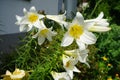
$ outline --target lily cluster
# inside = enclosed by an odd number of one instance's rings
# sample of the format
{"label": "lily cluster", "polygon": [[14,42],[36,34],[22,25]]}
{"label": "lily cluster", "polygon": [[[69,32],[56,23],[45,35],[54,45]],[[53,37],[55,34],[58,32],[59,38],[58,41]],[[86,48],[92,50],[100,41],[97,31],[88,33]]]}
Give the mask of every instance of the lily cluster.
{"label": "lily cluster", "polygon": [[52,27],[52,26],[49,28],[48,29],[44,23],[44,19],[46,18],[54,21],[61,25],[62,29],[65,28],[66,28],[66,33],[65,33],[60,45],[61,47],[65,47],[69,46],[75,41],[78,47],[77,49],[69,50],[64,51],[63,57],[62,58],[63,62],[63,66],[65,70],[65,72],[61,72],[61,73],[53,71],[51,73],[54,79],[55,80],[69,80],[73,79],[73,72],[82,72],[75,66],[78,62],[85,63],[90,69],[90,66],[87,61],[89,59],[87,59],[89,51],[88,48],[87,50],[88,45],[95,44],[97,40],[97,37],[91,32],[105,32],[110,30],[109,24],[106,19],[103,18],[104,15],[103,12],[100,13],[97,18],[93,19],[84,20],[84,18],[80,12],[76,12],[76,15],[72,21],[73,22],[69,22],[65,21],[66,18],[65,13],[61,15],[48,15],[40,14],[36,11],[35,7],[31,7],[29,11],[28,12],[25,8],[23,9],[24,15],[25,16],[20,16],[16,15],[17,22],[15,23],[21,27],[19,28],[21,32],[24,31],[30,31],[36,28],[37,30],[36,34],[31,37],[33,38],[37,38],[38,40],[38,44],[41,46],[45,41],[46,38],[48,41],[52,41],[52,37],[57,35],[57,33]]}

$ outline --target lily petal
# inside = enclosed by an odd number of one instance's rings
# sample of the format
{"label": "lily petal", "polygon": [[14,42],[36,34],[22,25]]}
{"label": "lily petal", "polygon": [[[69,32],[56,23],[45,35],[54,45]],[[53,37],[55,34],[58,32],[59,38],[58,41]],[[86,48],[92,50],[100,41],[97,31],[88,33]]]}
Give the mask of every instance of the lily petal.
{"label": "lily petal", "polygon": [[36,8],[33,6],[30,8],[30,12],[36,12]]}
{"label": "lily petal", "polygon": [[38,39],[38,44],[41,45],[42,45],[45,40],[45,37],[41,36],[39,36]]}
{"label": "lily petal", "polygon": [[69,70],[67,70],[67,72],[69,75],[72,80],[73,78],[73,71]]}
{"label": "lily petal", "polygon": [[80,12],[77,12],[75,18],[73,19],[73,23],[76,23],[82,26],[84,25],[84,18]]}
{"label": "lily petal", "polygon": [[79,61],[82,63],[85,63],[90,69],[90,65],[87,63],[86,59],[87,61],[88,54],[84,54],[86,53],[82,54],[82,52],[79,57]]}
{"label": "lily petal", "polygon": [[74,67],[73,71],[76,72],[82,72],[80,70],[75,67]]}
{"label": "lily petal", "polygon": [[[14,80],[15,79],[22,79],[25,75],[25,71],[23,70],[19,70],[20,73],[16,75],[14,75],[14,74],[9,77],[12,77],[10,78]],[[15,72],[14,70],[13,74]]]}
{"label": "lily petal", "polygon": [[[26,30],[27,30],[27,32],[31,30],[32,29],[32,25],[30,24],[28,24],[28,26]],[[27,26],[27,25],[26,24],[26,26]]]}
{"label": "lily petal", "polygon": [[52,41],[52,35],[48,34],[46,38],[50,41]]}
{"label": "lily petal", "polygon": [[7,70],[5,75],[12,75],[12,73],[8,70]]}
{"label": "lily petal", "polygon": [[26,15],[28,12],[25,7],[24,9],[23,7],[23,13]]}
{"label": "lily petal", "polygon": [[45,16],[41,14],[37,15],[39,16],[39,19],[41,19],[45,17]]}
{"label": "lily petal", "polygon": [[109,23],[106,21],[101,21],[103,20],[99,21],[98,21],[96,25],[96,22],[94,26],[98,26],[105,27],[109,26]]}
{"label": "lily petal", "polygon": [[89,31],[96,32],[105,32],[111,30],[111,28],[109,27],[97,26],[91,26],[93,27],[89,27]]}
{"label": "lily petal", "polygon": [[86,45],[79,39],[77,39],[76,42],[78,45],[80,50],[84,50],[86,47]]}
{"label": "lily petal", "polygon": [[39,34],[40,31],[38,31],[34,36],[33,34],[32,38],[37,38]]}
{"label": "lily petal", "polygon": [[85,31],[83,34],[82,36],[81,34],[80,41],[81,41],[85,43],[86,44],[95,44],[97,39],[95,35],[91,32],[89,32]]}
{"label": "lily petal", "polygon": [[65,28],[68,24],[65,20],[66,18],[65,13],[66,15],[66,11],[64,14],[60,15],[46,15],[47,18],[57,22],[58,23],[62,26],[62,29],[64,24]]}
{"label": "lily petal", "polygon": [[20,25],[19,29],[20,31],[21,32],[26,30],[27,32],[31,30],[32,28],[33,27],[29,27],[26,25],[22,25],[24,24]]}
{"label": "lily petal", "polygon": [[43,27],[40,22],[41,21],[36,21],[35,23],[34,21],[34,25],[33,23],[34,27],[38,28],[42,28]]}
{"label": "lily petal", "polygon": [[69,36],[69,34],[67,32],[64,36],[63,40],[62,41],[61,46],[65,46],[63,47],[68,46],[71,44],[72,44],[72,43],[74,39],[73,37]]}
{"label": "lily petal", "polygon": [[101,11],[100,13],[96,19],[102,19],[104,15],[103,11],[102,13]]}
{"label": "lily petal", "polygon": [[71,80],[69,74],[68,76],[67,72],[62,72],[60,73],[53,71],[51,73],[54,79],[54,80],[58,80],[62,79],[67,80]]}
{"label": "lily petal", "polygon": [[20,23],[22,19],[23,18],[17,15],[16,16],[17,22],[14,24],[20,25]]}

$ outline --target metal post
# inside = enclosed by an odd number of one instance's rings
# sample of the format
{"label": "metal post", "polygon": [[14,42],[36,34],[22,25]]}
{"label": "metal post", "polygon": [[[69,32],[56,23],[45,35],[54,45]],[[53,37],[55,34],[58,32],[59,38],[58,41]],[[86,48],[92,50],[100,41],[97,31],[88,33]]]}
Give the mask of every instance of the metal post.
{"label": "metal post", "polygon": [[77,9],[77,0],[64,0],[65,7],[66,13],[67,20],[68,19],[73,19],[75,16]]}

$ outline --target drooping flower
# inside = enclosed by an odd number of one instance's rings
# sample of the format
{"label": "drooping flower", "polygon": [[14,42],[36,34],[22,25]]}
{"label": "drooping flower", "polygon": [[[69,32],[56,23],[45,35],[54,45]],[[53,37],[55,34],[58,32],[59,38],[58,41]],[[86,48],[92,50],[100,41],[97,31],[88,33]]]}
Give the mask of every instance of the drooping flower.
{"label": "drooping flower", "polygon": [[68,74],[69,74],[70,78],[73,79],[73,72],[80,72],[80,70],[78,70],[75,66],[78,62],[79,61],[75,59],[66,55],[63,55],[63,66]]}
{"label": "drooping flower", "polygon": [[52,71],[51,73],[53,77],[54,80],[71,80],[69,75],[65,72],[57,73],[59,72]]}
{"label": "drooping flower", "polygon": [[79,49],[84,50],[86,47],[86,45],[93,44],[95,43],[97,39],[95,35],[87,30],[85,27],[84,19],[81,13],[78,12],[77,11],[76,16],[73,20],[71,24],[70,22],[68,26],[67,25],[68,30],[65,34],[62,41],[61,46],[65,47],[70,45],[70,43],[71,45],[75,38],[77,45],[78,43]]}
{"label": "drooping flower", "polygon": [[77,49],[73,50],[66,50],[65,53],[66,54],[74,58],[82,63],[85,63],[90,69],[90,66],[87,61],[88,54],[89,50],[88,49],[82,50]]}
{"label": "drooping flower", "polygon": [[111,30],[111,28],[107,26],[109,26],[109,22],[108,24],[107,19],[103,19],[104,14],[103,13],[102,11],[98,16],[97,18],[93,19],[86,20],[84,21],[87,27],[86,27],[89,31],[94,32],[105,32]]}
{"label": "drooping flower", "polygon": [[66,11],[64,14],[58,15],[46,15],[46,19],[47,18],[57,22],[58,23],[63,27],[63,26],[67,26],[67,22],[65,21],[66,17],[66,15],[65,17]]}
{"label": "drooping flower", "polygon": [[34,6],[33,7],[32,6],[28,12],[25,8],[23,9],[24,15],[25,16],[21,17],[17,15],[16,16],[17,21],[16,24],[19,25],[20,25],[20,31],[24,31],[25,30],[30,31],[31,30],[33,26],[39,28],[40,26],[40,21],[38,21],[46,16],[39,14],[38,14]]}
{"label": "drooping flower", "polygon": [[25,75],[25,71],[23,70],[19,70],[21,69],[16,68],[14,72],[12,74],[11,72],[7,70],[4,78],[2,79],[5,80],[22,80],[22,79]]}
{"label": "drooping flower", "polygon": [[50,41],[52,41],[52,36],[55,36],[57,33],[53,31],[52,32],[52,28],[46,28],[46,26],[45,26],[43,21],[39,21],[41,22],[41,28],[39,28],[39,30],[34,36],[33,34],[33,38],[39,37],[38,38],[38,44],[41,45],[43,44],[46,38]]}

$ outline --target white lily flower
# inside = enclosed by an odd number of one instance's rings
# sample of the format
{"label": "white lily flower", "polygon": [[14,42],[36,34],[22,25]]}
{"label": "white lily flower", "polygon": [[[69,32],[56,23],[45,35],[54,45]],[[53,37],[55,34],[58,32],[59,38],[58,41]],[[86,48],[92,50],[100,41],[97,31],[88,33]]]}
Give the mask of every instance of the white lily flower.
{"label": "white lily flower", "polygon": [[21,80],[25,75],[25,71],[23,70],[19,70],[21,69],[16,68],[14,72],[12,74],[11,72],[7,70],[4,78],[6,80]]}
{"label": "white lily flower", "polygon": [[65,34],[62,41],[61,46],[65,47],[70,45],[70,43],[71,45],[75,38],[77,44],[78,44],[80,50],[84,50],[86,47],[86,45],[93,44],[95,44],[97,39],[95,35],[91,32],[88,31],[85,27],[84,19],[81,13],[77,12],[76,15],[77,16],[73,19],[72,24],[71,22],[68,26],[68,30]]}
{"label": "white lily flower", "polygon": [[90,69],[90,66],[87,61],[88,54],[86,54],[90,51],[88,49],[82,50],[76,49],[74,50],[66,50],[65,53],[66,54],[74,58],[82,63],[85,63]]}
{"label": "white lily flower", "polygon": [[55,80],[71,80],[69,75],[65,72],[58,73],[54,71],[51,72],[51,73],[54,79]]}
{"label": "white lily flower", "polygon": [[46,15],[47,18],[57,22],[58,23],[63,27],[64,26],[62,25],[67,26],[67,22],[65,21],[66,17],[66,15],[65,17],[66,11],[64,14],[60,15]]}
{"label": "white lily flower", "polygon": [[102,11],[98,16],[98,17],[94,19],[87,20],[83,21],[86,23],[86,27],[89,31],[94,32],[105,32],[111,30],[111,28],[107,26],[109,26],[109,22],[108,24],[107,19],[103,19],[104,14],[103,13]]}
{"label": "white lily flower", "polygon": [[68,74],[69,74],[70,78],[73,79],[73,72],[80,72],[80,70],[78,70],[75,66],[78,62],[79,61],[71,57],[64,55],[63,56],[63,66]]}
{"label": "white lily flower", "polygon": [[38,44],[41,45],[43,44],[46,38],[50,41],[52,41],[52,36],[55,36],[57,33],[53,31],[52,32],[52,28],[46,28],[46,26],[45,26],[43,21],[39,21],[41,22],[41,28],[39,28],[39,30],[34,36],[33,34],[33,38],[39,37],[38,38]]}
{"label": "white lily flower", "polygon": [[15,70],[11,76],[10,75],[11,79],[22,79],[25,75],[25,71],[24,70],[16,69]]}
{"label": "white lily flower", "polygon": [[17,22],[15,23],[18,25],[20,25],[20,31],[24,31],[25,30],[30,31],[31,30],[33,26],[39,28],[40,28],[40,21],[38,21],[46,16],[39,14],[38,14],[34,6],[33,7],[32,6],[28,12],[25,8],[23,9],[24,15],[25,16],[21,17],[16,15]]}
{"label": "white lily flower", "polygon": [[22,24],[22,22],[21,22],[23,18],[23,17],[16,15],[17,22],[14,24],[19,25],[21,26],[19,28],[20,32],[27,30],[25,31],[30,31],[32,28],[32,26],[29,27],[27,24]]}

